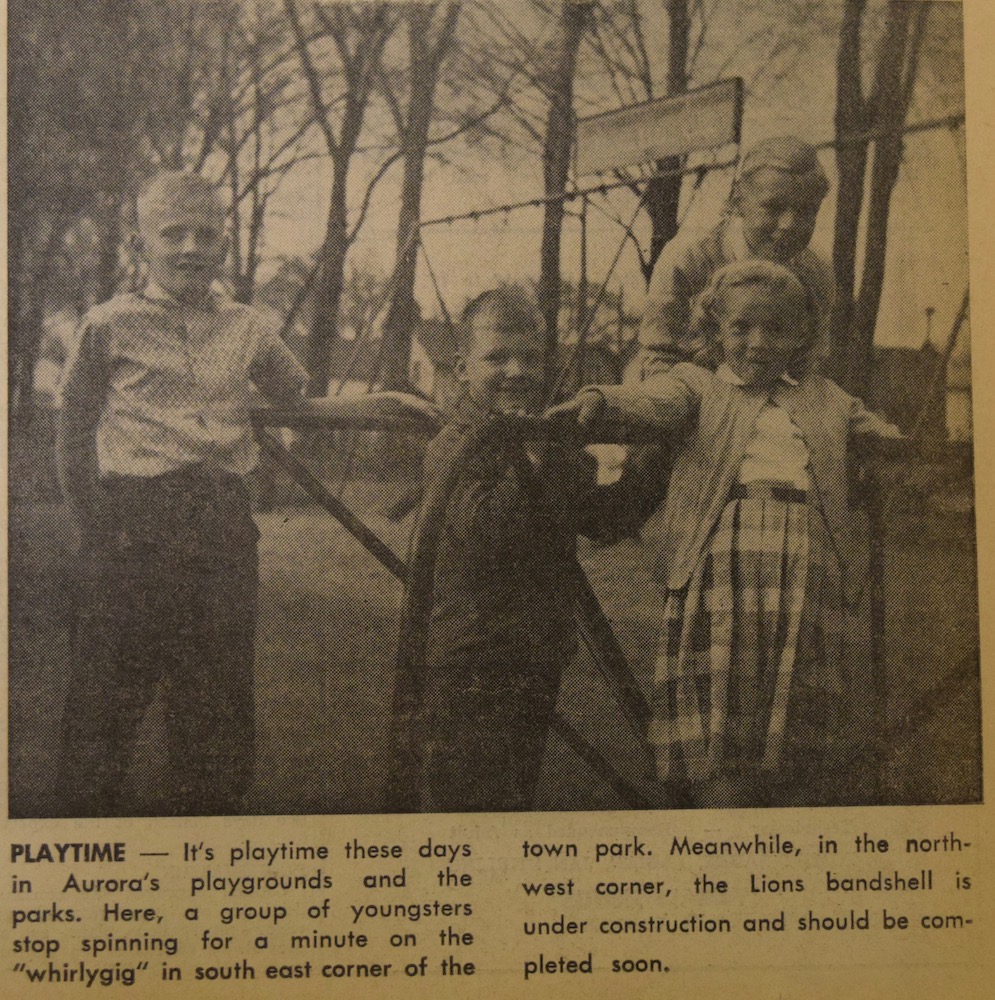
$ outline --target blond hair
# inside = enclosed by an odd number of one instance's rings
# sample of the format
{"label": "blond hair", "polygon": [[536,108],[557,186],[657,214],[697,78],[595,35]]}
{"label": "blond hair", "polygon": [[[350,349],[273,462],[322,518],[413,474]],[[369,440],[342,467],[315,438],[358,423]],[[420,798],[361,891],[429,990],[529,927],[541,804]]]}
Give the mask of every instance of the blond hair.
{"label": "blond hair", "polygon": [[727,214],[737,214],[744,184],[755,174],[764,169],[772,169],[789,175],[801,184],[810,186],[813,198],[821,202],[829,191],[830,184],[815,147],[794,136],[776,136],[760,140],[745,153],[726,208]]}
{"label": "blond hair", "polygon": [[534,331],[540,337],[543,326],[542,316],[535,298],[525,287],[511,283],[503,283],[497,287],[483,292],[470,301],[463,311],[457,334],[459,352],[465,356],[474,348],[474,324],[479,316],[492,315],[498,324],[509,329]]}
{"label": "blond hair", "polygon": [[139,226],[157,212],[167,208],[178,206],[200,209],[224,222],[225,207],[215,186],[202,175],[189,171],[162,170],[150,177],[140,188],[136,201],[136,213]]}
{"label": "blond hair", "polygon": [[720,332],[724,294],[731,288],[756,287],[765,289],[771,299],[781,300],[797,309],[802,318],[801,343],[788,365],[789,374],[799,375],[809,368],[816,349],[819,311],[816,297],[812,289],[800,275],[788,267],[761,259],[749,259],[728,264],[715,272],[709,285],[695,302],[691,325],[696,347],[695,362],[713,369],[722,359]]}

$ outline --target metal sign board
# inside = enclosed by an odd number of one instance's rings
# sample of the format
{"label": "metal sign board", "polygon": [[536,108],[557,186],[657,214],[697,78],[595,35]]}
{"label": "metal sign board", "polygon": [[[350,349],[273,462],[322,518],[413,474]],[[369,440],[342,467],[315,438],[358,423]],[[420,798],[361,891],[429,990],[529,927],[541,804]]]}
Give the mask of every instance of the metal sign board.
{"label": "metal sign board", "polygon": [[677,96],[652,100],[583,118],[577,121],[576,170],[578,175],[599,173],[616,168],[655,161],[664,158],[739,142],[743,107],[743,80],[737,77],[721,81]]}

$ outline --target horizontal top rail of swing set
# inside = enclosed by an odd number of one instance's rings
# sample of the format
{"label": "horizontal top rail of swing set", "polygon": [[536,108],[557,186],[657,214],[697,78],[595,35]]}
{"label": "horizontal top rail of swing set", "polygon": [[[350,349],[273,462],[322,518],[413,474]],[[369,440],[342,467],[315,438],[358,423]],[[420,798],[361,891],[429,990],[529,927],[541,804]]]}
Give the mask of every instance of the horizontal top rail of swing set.
{"label": "horizontal top rail of swing set", "polygon": [[[525,200],[421,221],[420,228],[450,224],[460,221],[472,221],[521,209],[534,208],[561,201],[567,202],[637,185],[656,180],[695,175],[712,170],[728,169],[737,165],[740,159],[736,156],[717,161],[706,162],[615,181],[598,183],[576,188],[554,195],[541,196]],[[882,129],[850,134],[838,139],[826,140],[812,145],[817,150],[835,149],[897,135],[906,135],[946,128],[954,129],[964,125],[966,115],[962,112],[907,125],[900,129]]]}
{"label": "horizontal top rail of swing set", "polygon": [[[284,427],[296,430],[327,432],[342,430],[414,434],[432,436],[442,428],[441,418],[388,415],[352,415],[339,413],[341,397],[303,399],[290,406],[263,406],[252,410],[252,419],[259,427]],[[582,430],[568,423],[551,421],[537,416],[495,416],[503,425],[503,436],[509,440],[558,440],[566,443],[583,444],[606,443],[642,444],[659,443],[660,431],[600,422],[596,429]]]}
{"label": "horizontal top rail of swing set", "polygon": [[[341,413],[342,397],[304,399],[290,406],[255,408],[251,416],[259,427],[283,427],[299,430],[322,431],[353,430],[433,436],[442,427],[440,418],[389,415],[370,415],[354,416]],[[503,424],[503,436],[510,440],[546,440],[578,445],[593,444],[659,444],[661,437],[660,429],[648,426],[624,425],[601,420],[591,428],[579,428],[571,423],[534,416],[502,415],[494,417]],[[885,440],[860,436],[854,443],[854,453],[862,459],[919,457],[927,459],[960,452],[960,442],[912,442],[907,439]],[[963,442],[965,448],[970,448],[970,442]]]}

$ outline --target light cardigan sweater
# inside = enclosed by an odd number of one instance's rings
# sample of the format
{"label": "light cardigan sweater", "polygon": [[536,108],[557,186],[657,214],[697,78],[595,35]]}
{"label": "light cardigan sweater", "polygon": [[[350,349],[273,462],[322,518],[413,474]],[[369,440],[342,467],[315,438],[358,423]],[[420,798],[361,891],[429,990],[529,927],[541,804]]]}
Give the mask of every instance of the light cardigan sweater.
{"label": "light cardigan sweater", "polygon": [[895,439],[902,437],[897,428],[867,410],[863,403],[826,378],[809,374],[794,386],[780,380],[773,388],[760,390],[730,384],[705,368],[682,363],[637,385],[591,387],[603,395],[608,419],[645,426],[681,438],[681,450],[672,473],[665,507],[662,548],[657,565],[658,578],[669,590],[686,587],[734,486],[758,417],[768,399],[784,409],[801,431],[810,454],[811,503],[821,511],[840,564],[848,603],[855,603],[861,589],[864,546],[857,543],[848,495],[847,452],[853,435],[867,435]]}

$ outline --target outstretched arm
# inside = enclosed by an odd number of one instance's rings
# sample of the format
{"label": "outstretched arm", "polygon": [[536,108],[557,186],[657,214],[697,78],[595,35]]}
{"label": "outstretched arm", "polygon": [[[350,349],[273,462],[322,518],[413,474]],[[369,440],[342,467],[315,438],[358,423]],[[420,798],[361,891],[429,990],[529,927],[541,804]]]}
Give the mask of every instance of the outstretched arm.
{"label": "outstretched arm", "polygon": [[440,409],[434,402],[406,393],[386,391],[361,395],[331,396],[315,398],[294,397],[274,407],[261,410],[263,423],[273,423],[290,426],[307,426],[321,430],[323,422],[394,420],[409,421],[424,425],[427,430],[436,430],[440,419]]}
{"label": "outstretched arm", "polygon": [[329,397],[315,401],[331,415],[363,417],[392,417],[431,421],[437,421],[440,417],[440,407],[434,402],[413,394],[396,391],[381,391],[353,397]]}
{"label": "outstretched arm", "polygon": [[680,365],[668,372],[655,375],[637,385],[608,385],[587,387],[572,399],[550,409],[546,415],[550,419],[573,422],[584,428],[593,428],[602,422],[615,424],[627,429],[646,430],[666,435],[681,430],[695,417],[700,400],[699,377],[704,372],[689,365]]}
{"label": "outstretched arm", "polygon": [[270,401],[288,408],[288,415],[320,419],[404,418],[433,423],[439,419],[439,407],[434,403],[411,394],[389,391],[353,396],[328,396],[304,399],[302,394],[307,384],[307,372],[290,349],[274,330],[266,329],[262,333],[250,373],[253,382]]}
{"label": "outstretched arm", "polygon": [[272,402],[291,403],[301,396],[307,384],[307,372],[287,345],[274,330],[266,327],[261,332],[249,374],[256,387]]}
{"label": "outstretched arm", "polygon": [[545,412],[544,416],[549,419],[564,422],[575,422],[579,427],[586,428],[594,426],[603,416],[605,409],[605,397],[599,388],[583,390],[571,399],[550,408]]}

